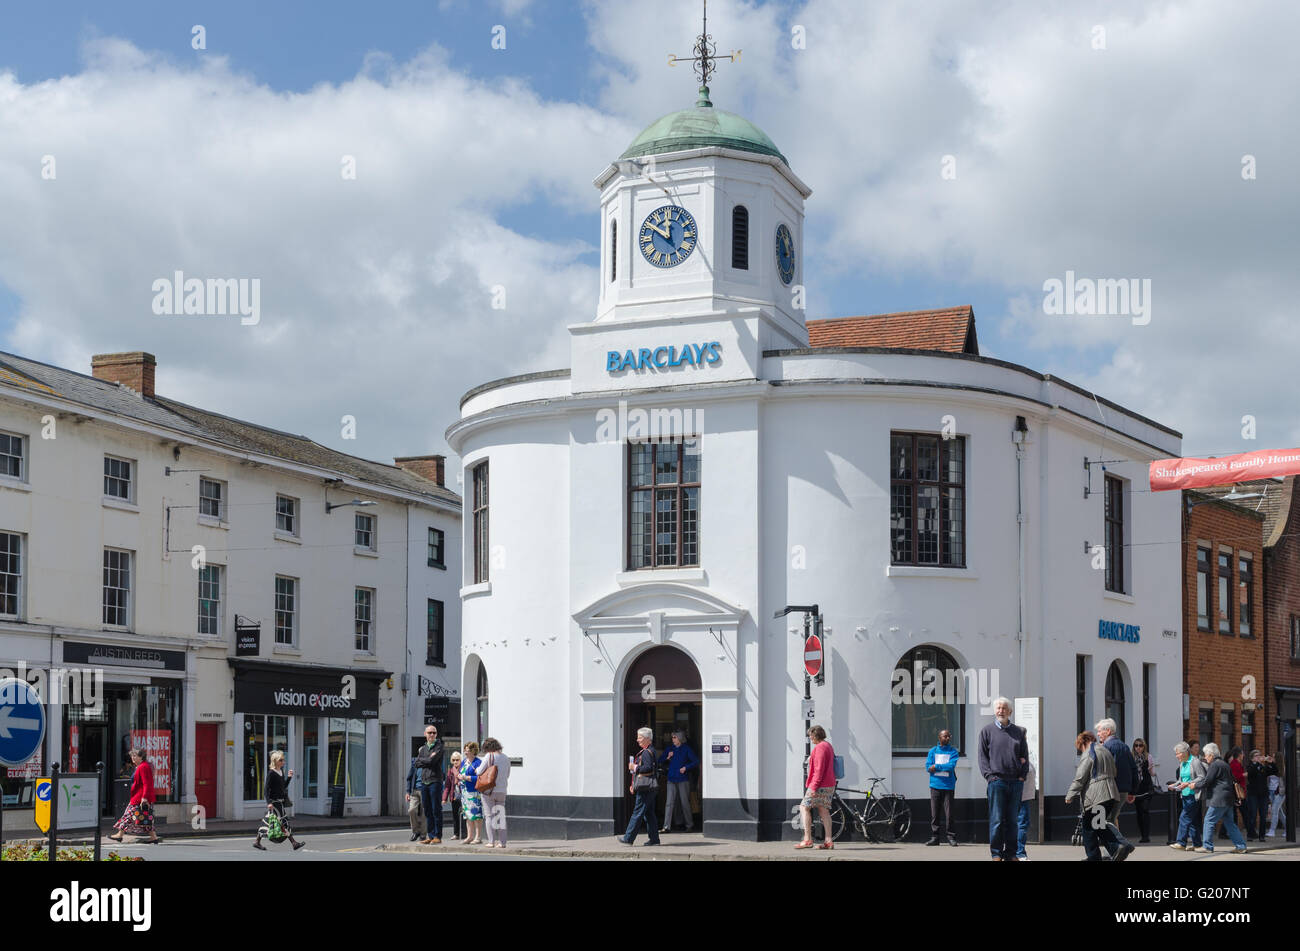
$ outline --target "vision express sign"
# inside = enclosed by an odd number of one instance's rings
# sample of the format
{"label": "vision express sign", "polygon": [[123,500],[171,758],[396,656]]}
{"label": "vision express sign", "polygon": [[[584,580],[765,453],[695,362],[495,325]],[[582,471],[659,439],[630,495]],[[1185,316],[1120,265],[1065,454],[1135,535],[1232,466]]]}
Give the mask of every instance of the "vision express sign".
{"label": "vision express sign", "polygon": [[348,717],[361,719],[378,717],[379,695],[379,681],[365,675],[342,670],[335,676],[330,673],[308,675],[291,671],[258,670],[237,672],[235,680],[234,709],[240,713]]}

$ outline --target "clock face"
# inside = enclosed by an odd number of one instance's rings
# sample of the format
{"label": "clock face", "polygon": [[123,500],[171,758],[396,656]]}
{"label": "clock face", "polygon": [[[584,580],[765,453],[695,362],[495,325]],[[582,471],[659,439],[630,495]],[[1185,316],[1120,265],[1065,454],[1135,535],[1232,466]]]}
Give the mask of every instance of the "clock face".
{"label": "clock face", "polygon": [[789,229],[785,224],[780,224],[776,231],[776,242],[775,247],[778,270],[781,280],[788,285],[792,281],[795,270],[795,251],[793,238]]}
{"label": "clock face", "polygon": [[676,266],[689,257],[698,240],[698,230],[694,218],[683,207],[668,204],[655,210],[645,219],[639,234],[639,243],[643,256],[656,267],[665,268]]}

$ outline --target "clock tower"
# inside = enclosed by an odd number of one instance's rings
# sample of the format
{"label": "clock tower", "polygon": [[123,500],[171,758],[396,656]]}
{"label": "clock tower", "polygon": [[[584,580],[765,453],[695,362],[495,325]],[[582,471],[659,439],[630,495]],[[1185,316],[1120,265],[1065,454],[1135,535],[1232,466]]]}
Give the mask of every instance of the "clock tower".
{"label": "clock tower", "polygon": [[[707,82],[717,58],[707,31],[696,42],[694,63],[702,84],[696,105],[661,117],[650,125],[593,182],[600,192],[600,293],[594,322],[572,326],[574,382],[585,389],[684,381],[759,378],[762,350],[807,347],[802,280],[804,201],[811,193],[770,138],[749,120],[713,106]],[[640,348],[672,347],[657,363],[677,357],[689,337],[690,345],[716,343],[717,360],[704,366],[644,366]],[[630,352],[638,361],[630,369],[609,354]]]}

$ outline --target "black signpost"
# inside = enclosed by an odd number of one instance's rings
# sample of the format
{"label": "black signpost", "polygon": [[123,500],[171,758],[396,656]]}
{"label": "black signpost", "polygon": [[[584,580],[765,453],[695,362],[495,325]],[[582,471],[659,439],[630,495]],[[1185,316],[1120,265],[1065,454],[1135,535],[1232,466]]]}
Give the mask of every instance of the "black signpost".
{"label": "black signpost", "polygon": [[237,615],[235,627],[236,643],[236,656],[260,656],[260,622],[256,623]]}
{"label": "black signpost", "polygon": [[50,797],[51,803],[49,821],[48,840],[49,862],[57,862],[57,834],[58,812],[58,793],[60,770],[59,765],[56,761],[51,768],[51,790]]}
{"label": "black signpost", "polygon": [[[818,604],[808,606],[789,605],[774,615],[774,619],[779,619],[793,612],[804,612],[803,640],[806,645],[811,634],[815,633],[821,636],[821,617]],[[803,768],[805,785],[807,782],[807,773],[811,752],[811,740],[808,734],[811,728],[811,720],[805,715],[804,725],[805,745],[805,754]],[[804,669],[804,691],[805,709],[811,698],[812,677],[805,664]],[[818,684],[823,682],[823,676],[819,671]]]}

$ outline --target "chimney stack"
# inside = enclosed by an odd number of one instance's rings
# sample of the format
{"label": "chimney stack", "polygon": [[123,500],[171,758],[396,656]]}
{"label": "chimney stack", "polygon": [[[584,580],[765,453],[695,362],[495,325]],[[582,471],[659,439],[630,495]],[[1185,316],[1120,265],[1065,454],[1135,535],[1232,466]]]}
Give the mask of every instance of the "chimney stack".
{"label": "chimney stack", "polygon": [[409,472],[432,482],[441,487],[445,487],[445,455],[424,455],[422,456],[402,457],[394,459],[395,465]]}
{"label": "chimney stack", "polygon": [[153,399],[155,392],[155,374],[156,360],[153,354],[141,351],[92,355],[92,374],[96,379],[124,385],[144,397]]}

